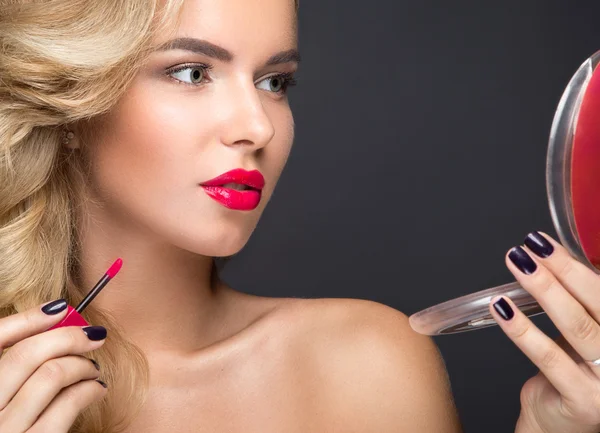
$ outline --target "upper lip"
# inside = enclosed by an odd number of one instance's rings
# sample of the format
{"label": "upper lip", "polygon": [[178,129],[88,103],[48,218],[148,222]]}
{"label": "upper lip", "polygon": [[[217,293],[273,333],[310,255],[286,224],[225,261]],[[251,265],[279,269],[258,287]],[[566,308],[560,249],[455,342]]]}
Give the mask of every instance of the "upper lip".
{"label": "upper lip", "polygon": [[245,185],[260,190],[264,189],[265,180],[260,171],[256,170],[249,171],[239,168],[238,169],[234,169],[202,183],[199,185],[206,186],[221,186],[227,183],[236,183]]}

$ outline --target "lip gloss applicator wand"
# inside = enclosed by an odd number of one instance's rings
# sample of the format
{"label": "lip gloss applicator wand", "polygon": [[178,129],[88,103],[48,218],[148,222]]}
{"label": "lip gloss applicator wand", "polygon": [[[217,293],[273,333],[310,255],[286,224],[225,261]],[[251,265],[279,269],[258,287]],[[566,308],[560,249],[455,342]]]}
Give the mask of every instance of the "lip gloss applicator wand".
{"label": "lip gloss applicator wand", "polygon": [[48,329],[50,330],[67,326],[90,326],[80,314],[99,293],[106,285],[119,271],[122,265],[122,259],[118,258],[111,266],[80,303],[76,308],[67,305],[67,314],[60,322]]}

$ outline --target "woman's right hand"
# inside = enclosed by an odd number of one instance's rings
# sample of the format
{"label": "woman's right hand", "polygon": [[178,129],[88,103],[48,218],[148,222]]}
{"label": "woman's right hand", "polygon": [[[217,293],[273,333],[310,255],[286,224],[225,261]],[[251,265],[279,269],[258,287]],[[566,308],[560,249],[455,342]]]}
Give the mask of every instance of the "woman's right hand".
{"label": "woman's right hand", "polygon": [[[106,336],[106,328],[95,326],[87,327],[71,326],[59,328],[44,332],[65,317],[68,304],[63,300],[58,300],[29,310],[0,319],[0,404],[0,432],[15,433],[40,433],[44,432],[67,433],[80,412],[92,403],[104,397],[108,391],[102,382],[96,380],[100,375],[99,366],[81,354],[100,348],[104,344]],[[2,350],[9,348],[3,355]]]}

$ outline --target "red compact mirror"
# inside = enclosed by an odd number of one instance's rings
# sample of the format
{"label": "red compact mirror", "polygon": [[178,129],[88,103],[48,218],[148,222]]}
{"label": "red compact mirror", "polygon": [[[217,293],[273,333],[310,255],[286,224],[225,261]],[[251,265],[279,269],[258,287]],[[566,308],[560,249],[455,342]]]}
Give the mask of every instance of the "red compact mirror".
{"label": "red compact mirror", "polygon": [[[582,64],[571,80],[562,96],[555,114],[551,130],[547,155],[546,182],[549,206],[555,228],[562,244],[573,256],[596,272],[600,273],[600,168],[600,68],[596,68],[600,60],[600,50]],[[498,295],[508,296],[528,316],[545,313],[535,299],[517,283],[511,283],[454,299],[431,307],[410,316],[409,320],[412,328],[417,332],[428,335],[439,335],[481,329],[497,324],[487,309],[491,299]]]}

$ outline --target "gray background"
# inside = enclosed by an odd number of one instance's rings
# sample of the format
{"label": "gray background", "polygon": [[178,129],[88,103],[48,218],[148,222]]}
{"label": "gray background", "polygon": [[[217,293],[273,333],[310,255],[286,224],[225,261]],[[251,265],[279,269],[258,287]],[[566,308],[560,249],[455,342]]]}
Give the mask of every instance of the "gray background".
{"label": "gray background", "polygon": [[[300,9],[300,48],[303,58],[297,86],[289,91],[297,125],[295,146],[276,191],[248,245],[224,269],[224,279],[239,290],[267,296],[304,297],[346,297],[368,299],[389,305],[409,315],[444,300],[514,280],[504,265],[504,253],[532,230],[543,230],[555,236],[546,201],[545,178],[546,145],[553,115],[565,85],[580,64],[600,47],[600,4],[589,1],[407,1],[303,0]],[[519,411],[519,394],[522,384],[538,371],[497,326],[480,331],[434,338],[446,360],[459,412],[466,432],[512,433]],[[546,316],[534,318],[534,322],[553,337],[558,334]]]}

